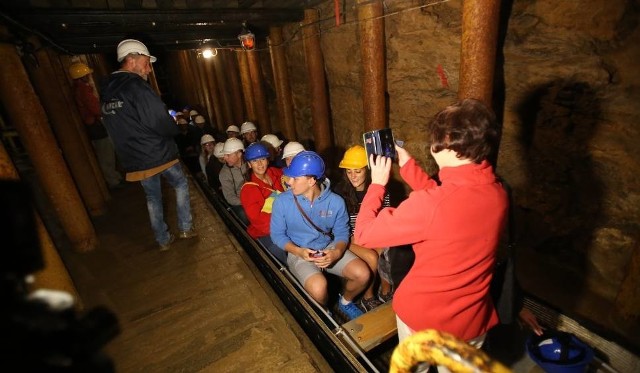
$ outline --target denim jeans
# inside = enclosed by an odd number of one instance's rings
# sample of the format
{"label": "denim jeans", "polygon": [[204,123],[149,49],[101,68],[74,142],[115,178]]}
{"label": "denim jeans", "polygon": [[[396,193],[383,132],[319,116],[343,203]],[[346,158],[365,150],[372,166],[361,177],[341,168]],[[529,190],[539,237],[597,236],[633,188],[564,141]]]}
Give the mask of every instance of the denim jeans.
{"label": "denim jeans", "polygon": [[274,255],[281,264],[286,265],[287,261],[287,252],[276,245],[271,240],[270,236],[264,236],[256,238],[270,253]]}
{"label": "denim jeans", "polygon": [[178,227],[181,232],[189,231],[192,227],[192,217],[191,212],[188,182],[182,170],[180,162],[176,164],[160,173],[141,181],[143,187],[146,195],[148,213],[156,241],[160,244],[164,244],[168,243],[170,239],[170,235],[168,227],[164,219],[161,182],[162,175],[175,190],[176,196]]}
{"label": "denim jeans", "polygon": [[237,205],[237,206],[232,205],[230,206],[232,213],[245,225],[245,229],[249,224],[249,221],[247,217],[243,207],[241,205]]}

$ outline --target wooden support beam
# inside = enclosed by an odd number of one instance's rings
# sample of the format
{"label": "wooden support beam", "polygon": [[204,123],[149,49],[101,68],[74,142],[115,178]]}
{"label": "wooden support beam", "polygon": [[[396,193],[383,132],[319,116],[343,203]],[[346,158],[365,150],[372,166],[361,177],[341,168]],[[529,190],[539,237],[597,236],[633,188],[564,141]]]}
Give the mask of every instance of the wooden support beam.
{"label": "wooden support beam", "polygon": [[239,51],[237,54],[237,57],[241,80],[245,106],[246,110],[246,114],[245,118],[250,121],[254,121],[257,120],[257,116],[252,87],[248,61],[247,56],[247,52],[243,51]]}
{"label": "wooden support beam", "polygon": [[312,117],[314,142],[316,151],[323,156],[330,158],[328,153],[332,144],[331,137],[331,131],[329,119],[329,107],[323,56],[320,41],[320,33],[318,23],[318,12],[314,9],[306,9],[305,14],[303,33],[303,43],[307,67],[309,90],[309,100],[311,104],[311,111]]}
{"label": "wooden support beam", "polygon": [[292,93],[290,85],[285,52],[283,41],[282,27],[270,27],[269,45],[275,84],[276,96],[279,119],[279,128],[287,140],[297,140]]}
{"label": "wooden support beam", "polygon": [[[34,273],[34,281],[29,290],[33,290],[41,288],[59,290],[64,291],[72,295],[77,301],[77,305],[80,309],[81,303],[77,291],[71,278],[54,245],[52,240],[37,211],[34,209],[36,232],[31,232],[38,236],[44,268]],[[0,180],[20,181],[20,177],[2,142],[0,142]]]}
{"label": "wooden support beam", "polygon": [[[49,125],[47,117],[40,101],[34,90],[16,49],[13,45],[5,43],[0,45],[0,99],[12,124],[16,129],[33,163],[39,180],[45,193],[49,198],[54,211],[75,251],[83,252],[93,250],[97,245],[97,237],[88,215],[59,150],[54,136]],[[5,30],[0,30],[0,34],[6,34]]]}
{"label": "wooden support beam", "polygon": [[384,24],[383,16],[384,12],[382,1],[358,0],[358,17],[360,29],[360,48],[362,59],[362,90],[364,122],[364,130],[368,131],[385,128],[387,124],[386,91],[386,82]]}
{"label": "wooden support beam", "polygon": [[269,111],[267,105],[266,96],[263,83],[262,69],[260,63],[260,56],[258,51],[248,51],[247,56],[255,105],[258,118],[256,123],[259,130],[260,137],[271,132],[271,128]]}
{"label": "wooden support beam", "polygon": [[[77,115],[75,111],[70,110],[64,96],[60,94],[61,87],[57,83],[57,72],[53,67],[45,48],[38,48],[35,54],[39,64],[28,62],[26,66],[35,90],[40,98],[64,155],[67,164],[88,211],[93,216],[98,216],[106,213],[106,201],[100,190],[96,177],[83,148],[81,136],[86,135],[79,131],[70,119],[71,115]],[[39,46],[39,42],[34,38],[30,38],[32,43]]]}
{"label": "wooden support beam", "polygon": [[458,95],[459,99],[473,98],[481,101],[488,107],[492,108],[492,96],[499,22],[500,0],[464,0],[463,4],[460,73],[460,79]]}

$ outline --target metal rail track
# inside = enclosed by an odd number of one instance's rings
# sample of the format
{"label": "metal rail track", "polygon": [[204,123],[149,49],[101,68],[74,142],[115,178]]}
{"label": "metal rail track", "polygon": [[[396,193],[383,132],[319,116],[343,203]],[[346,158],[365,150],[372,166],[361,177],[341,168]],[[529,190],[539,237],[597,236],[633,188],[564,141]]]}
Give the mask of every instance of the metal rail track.
{"label": "metal rail track", "polygon": [[255,240],[249,236],[244,225],[236,219],[226,201],[212,190],[204,180],[197,177],[192,177],[201,194],[205,196],[210,206],[218,213],[229,230],[247,253],[255,265],[321,353],[336,371],[365,372],[378,372],[388,370],[390,353],[395,345],[384,344],[366,354],[335,319],[334,319],[308,295],[286,267],[281,264],[265,249]]}

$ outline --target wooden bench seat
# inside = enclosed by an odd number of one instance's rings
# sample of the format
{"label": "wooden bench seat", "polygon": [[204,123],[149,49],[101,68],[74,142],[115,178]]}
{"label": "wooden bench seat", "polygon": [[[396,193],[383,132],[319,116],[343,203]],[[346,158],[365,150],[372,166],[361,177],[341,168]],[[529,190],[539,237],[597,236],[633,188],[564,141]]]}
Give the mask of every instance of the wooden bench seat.
{"label": "wooden bench seat", "polygon": [[397,334],[397,327],[395,313],[392,308],[390,303],[386,303],[366,313],[361,316],[342,325],[342,327],[359,345],[365,352],[369,351],[383,342]]}

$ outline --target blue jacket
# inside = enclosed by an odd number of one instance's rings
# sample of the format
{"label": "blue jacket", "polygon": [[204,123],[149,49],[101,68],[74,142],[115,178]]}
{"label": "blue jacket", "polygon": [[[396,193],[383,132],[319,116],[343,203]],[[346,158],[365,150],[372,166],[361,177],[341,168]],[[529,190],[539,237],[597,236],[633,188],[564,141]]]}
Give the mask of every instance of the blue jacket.
{"label": "blue jacket", "polygon": [[129,172],[146,170],[162,165],[178,158],[178,150],[173,137],[180,133],[179,128],[168,113],[162,100],[153,90],[149,84],[137,74],[124,71],[116,71],[110,75],[101,92],[103,121],[112,140],[119,159],[125,171]]}
{"label": "blue jacket", "polygon": [[[289,190],[277,196],[273,204],[270,228],[272,241],[283,250],[286,243],[291,242],[300,247],[316,250],[323,250],[333,241],[327,236],[317,231],[303,216],[294,203],[292,190]],[[317,226],[326,232],[331,231],[334,235],[334,242],[342,241],[349,243],[349,219],[343,199],[329,189],[330,183],[326,178],[321,185],[321,192],[312,205],[308,199],[302,196],[297,196],[298,201],[304,211]]]}

